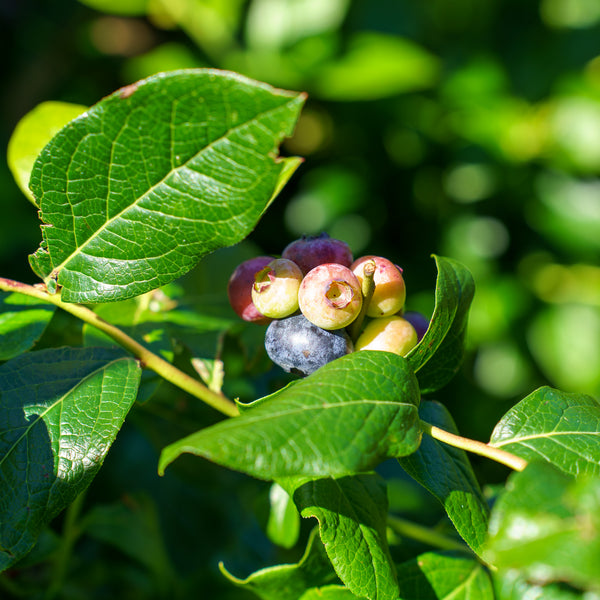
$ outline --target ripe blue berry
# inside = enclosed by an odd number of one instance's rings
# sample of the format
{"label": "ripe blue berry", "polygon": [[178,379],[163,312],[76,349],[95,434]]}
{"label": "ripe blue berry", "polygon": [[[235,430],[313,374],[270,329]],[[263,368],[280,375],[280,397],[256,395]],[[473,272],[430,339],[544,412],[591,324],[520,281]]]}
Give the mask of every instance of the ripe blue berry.
{"label": "ripe blue berry", "polygon": [[343,330],[330,331],[322,329],[313,324],[302,315],[297,315],[273,321],[267,329],[265,337],[265,348],[272,361],[288,372],[303,376],[307,376],[329,362],[353,351],[353,344],[347,333]]}

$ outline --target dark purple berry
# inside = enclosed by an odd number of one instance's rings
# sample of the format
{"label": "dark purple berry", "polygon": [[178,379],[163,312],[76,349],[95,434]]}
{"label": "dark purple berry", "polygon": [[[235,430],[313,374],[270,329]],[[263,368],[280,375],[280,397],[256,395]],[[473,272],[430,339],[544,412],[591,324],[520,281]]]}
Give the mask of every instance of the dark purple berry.
{"label": "dark purple berry", "polygon": [[404,313],[403,312],[402,317],[410,323],[412,324],[417,333],[418,341],[422,339],[426,332],[429,326],[429,320],[422,314],[418,312],[414,311],[408,311]]}
{"label": "dark purple berry", "polygon": [[353,257],[349,246],[343,241],[332,238],[326,233],[322,233],[317,236],[303,236],[287,245],[282,254],[282,257],[291,260],[297,264],[305,275],[311,270],[318,265],[329,263],[336,263],[349,268],[353,261]]}

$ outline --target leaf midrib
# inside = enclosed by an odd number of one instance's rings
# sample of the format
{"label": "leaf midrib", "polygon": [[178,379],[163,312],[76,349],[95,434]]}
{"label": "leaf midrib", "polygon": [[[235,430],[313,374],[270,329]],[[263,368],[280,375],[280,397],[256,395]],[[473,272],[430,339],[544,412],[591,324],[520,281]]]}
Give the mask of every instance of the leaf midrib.
{"label": "leaf midrib", "polygon": [[[50,273],[43,279],[47,283],[51,280],[76,256],[114,222],[133,207],[137,205],[153,191],[164,183],[171,175],[188,166],[191,161],[195,159],[202,153],[228,137],[232,132],[236,132],[247,126],[251,122],[258,121],[263,117],[279,110],[293,102],[297,98],[293,97],[286,102],[276,107],[260,112],[251,119],[245,121],[232,128],[228,129],[221,137],[217,138],[202,148],[190,157],[187,161],[167,172],[162,179],[152,186],[138,198],[118,213],[109,219],[79,246],[65,259],[58,265],[53,267]],[[111,144],[111,154],[115,145],[114,140]],[[76,232],[74,226],[73,231],[74,237],[76,240]],[[106,202],[108,208],[109,197],[107,195]],[[48,248],[48,252],[50,255],[50,249]]]}
{"label": "leaf midrib", "polygon": [[[384,400],[364,399],[349,401],[341,401],[334,404],[320,404],[317,406],[304,406],[299,408],[276,412],[269,411],[269,414],[258,414],[251,418],[251,411],[245,412],[242,426],[246,426],[250,422],[263,422],[269,420],[285,417],[296,414],[302,414],[311,411],[321,411],[327,409],[332,409],[355,405],[387,405],[399,407],[411,407],[417,409],[417,405],[407,402],[403,402]],[[240,418],[222,422],[221,427],[229,423],[233,427],[242,422]]]}
{"label": "leaf midrib", "polygon": [[490,445],[494,447],[499,447],[506,445],[537,439],[543,439],[567,435],[583,435],[600,436],[600,432],[594,431],[562,431],[558,432],[553,432],[545,434],[539,434],[524,436],[516,438],[512,438],[508,440],[504,440],[500,442],[490,442]]}
{"label": "leaf midrib", "polygon": [[63,403],[69,395],[73,394],[77,389],[93,376],[102,371],[107,369],[112,365],[123,360],[130,360],[126,357],[120,357],[107,363],[91,372],[79,381],[76,385],[71,388],[53,403],[49,406],[42,413],[38,415],[36,419],[29,424],[22,434],[11,446],[0,460],[0,468],[4,464],[5,460],[12,454],[24,438],[28,436],[31,429],[50,412],[59,405]]}

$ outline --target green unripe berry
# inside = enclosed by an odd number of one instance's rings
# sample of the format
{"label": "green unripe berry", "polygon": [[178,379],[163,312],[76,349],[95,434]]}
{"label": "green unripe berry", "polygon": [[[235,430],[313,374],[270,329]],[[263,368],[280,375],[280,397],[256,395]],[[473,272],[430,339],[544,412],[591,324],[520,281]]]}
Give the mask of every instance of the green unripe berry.
{"label": "green unripe berry", "polygon": [[278,319],[288,316],[298,310],[298,292],[303,275],[299,267],[293,261],[281,258],[272,260],[269,264],[255,274],[255,280],[252,290],[252,300],[258,311],[267,317]]}
{"label": "green unripe berry", "polygon": [[375,318],[369,322],[355,343],[355,350],[376,350],[392,352],[399,355],[404,356],[417,344],[418,338],[416,331],[412,325],[406,320],[398,316],[391,316],[389,317]]}

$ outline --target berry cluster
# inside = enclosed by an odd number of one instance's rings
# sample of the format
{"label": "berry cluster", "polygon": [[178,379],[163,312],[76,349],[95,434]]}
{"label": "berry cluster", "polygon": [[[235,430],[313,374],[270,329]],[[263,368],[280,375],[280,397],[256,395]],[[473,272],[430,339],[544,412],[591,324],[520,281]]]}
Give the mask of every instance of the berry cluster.
{"label": "berry cluster", "polygon": [[246,321],[269,325],[265,337],[265,347],[270,359],[288,372],[308,375],[323,365],[350,352],[364,350],[382,350],[404,355],[414,347],[427,328],[428,321],[418,313],[403,312],[406,295],[406,290],[401,268],[384,257],[368,255],[354,260],[348,244],[324,234],[317,236],[305,236],[287,245],[280,258],[261,256],[245,261],[235,269],[228,283],[228,298],[235,312]]}

